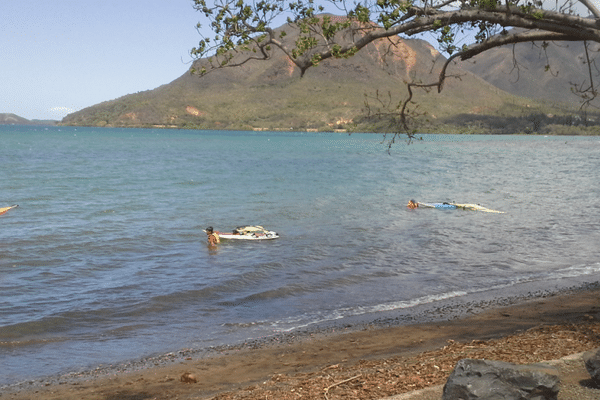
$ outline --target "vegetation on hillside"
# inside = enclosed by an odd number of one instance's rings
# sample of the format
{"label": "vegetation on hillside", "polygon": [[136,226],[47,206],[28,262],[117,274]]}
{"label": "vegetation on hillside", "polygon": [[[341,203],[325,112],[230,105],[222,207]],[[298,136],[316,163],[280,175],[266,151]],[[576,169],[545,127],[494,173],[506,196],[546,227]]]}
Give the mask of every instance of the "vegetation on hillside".
{"label": "vegetation on hillside", "polygon": [[[170,83],[153,90],[133,94],[99,104],[69,115],[61,122],[66,125],[136,127],[165,127],[191,129],[265,130],[306,130],[331,131],[340,129],[351,132],[394,132],[400,123],[397,114],[388,110],[408,95],[405,83],[409,79],[425,81],[438,73],[445,59],[427,43],[421,40],[399,40],[391,50],[388,39],[370,44],[352,58],[324,60],[318,67],[307,70],[303,75],[289,63],[284,53],[275,51],[271,59],[266,61],[250,61],[236,68],[218,69],[203,77],[187,74]],[[512,96],[485,82],[460,66],[454,66],[449,70],[461,78],[447,81],[445,89],[439,94],[431,95],[420,92],[415,93],[413,115],[419,116],[413,122],[414,129],[420,132],[507,133],[545,133],[550,125],[561,124],[571,118],[570,126],[581,124],[570,116],[577,112],[562,105]],[[541,124],[529,121],[531,115],[549,115],[554,116],[541,118]],[[288,27],[284,27],[292,44],[295,37]],[[200,60],[191,67],[196,68],[206,60]]]}

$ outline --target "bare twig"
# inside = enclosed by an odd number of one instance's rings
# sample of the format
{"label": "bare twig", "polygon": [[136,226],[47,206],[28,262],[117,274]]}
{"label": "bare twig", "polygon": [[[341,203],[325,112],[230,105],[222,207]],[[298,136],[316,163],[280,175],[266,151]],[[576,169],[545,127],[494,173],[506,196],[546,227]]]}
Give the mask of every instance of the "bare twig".
{"label": "bare twig", "polygon": [[328,400],[327,394],[329,390],[335,387],[353,380],[358,378],[362,376],[362,374],[359,374],[355,376],[339,382],[333,384],[324,389],[324,395],[326,400]]}

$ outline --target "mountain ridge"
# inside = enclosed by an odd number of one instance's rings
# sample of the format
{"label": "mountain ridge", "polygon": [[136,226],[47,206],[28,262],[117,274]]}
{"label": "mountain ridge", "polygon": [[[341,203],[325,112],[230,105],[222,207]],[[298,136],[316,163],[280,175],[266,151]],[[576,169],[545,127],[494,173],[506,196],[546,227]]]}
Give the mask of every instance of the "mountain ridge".
{"label": "mountain ridge", "polygon": [[[271,58],[265,61],[251,60],[238,67],[216,69],[204,76],[192,75],[190,71],[208,63],[206,59],[196,60],[188,72],[171,82],[152,90],[128,95],[98,104],[68,115],[61,121],[63,125],[131,127],[158,127],[204,129],[259,130],[336,130],[375,132],[397,131],[398,123],[393,114],[395,106],[407,96],[406,81],[435,82],[445,58],[424,40],[393,37],[373,42],[349,59],[328,59],[307,70],[303,76],[283,52],[275,49]],[[470,64],[458,63],[450,67],[442,93],[427,95],[417,89],[411,109],[421,117],[414,120],[411,126],[420,131],[455,131],[503,133],[524,131],[525,125],[537,132],[541,125],[562,124],[573,112],[572,107],[513,95],[493,85],[469,70]],[[288,32],[287,40],[293,41],[297,34]]]}
{"label": "mountain ridge", "polygon": [[[493,85],[515,95],[544,100],[560,98],[566,103],[578,109],[582,99],[571,92],[571,83],[578,85],[589,85],[589,74],[586,62],[583,42],[551,42],[544,45],[536,41],[535,43],[520,43],[491,49],[469,60],[461,62],[462,68],[474,73]],[[591,53],[600,51],[600,44],[591,44]],[[600,102],[593,103],[596,108],[600,107]]]}

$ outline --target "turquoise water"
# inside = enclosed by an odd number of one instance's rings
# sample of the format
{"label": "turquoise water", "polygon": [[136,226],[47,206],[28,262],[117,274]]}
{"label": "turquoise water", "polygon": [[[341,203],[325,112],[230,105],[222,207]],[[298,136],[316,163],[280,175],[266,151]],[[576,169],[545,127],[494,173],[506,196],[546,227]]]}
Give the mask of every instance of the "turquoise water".
{"label": "turquoise water", "polygon": [[[219,346],[330,323],[391,318],[413,321],[423,314],[423,306],[458,305],[470,299],[524,294],[599,281],[600,268],[600,137],[484,136],[426,135],[414,144],[396,143],[389,155],[380,135],[327,133],[237,132],[0,126],[0,207],[18,203],[20,207],[0,216],[0,364],[3,370],[0,385],[133,360],[163,352]],[[279,232],[281,239],[262,242],[224,242],[215,250],[208,249],[202,229],[210,225],[222,231],[244,224],[258,224]],[[480,204],[506,214],[405,208],[410,198],[425,202],[453,201]]]}

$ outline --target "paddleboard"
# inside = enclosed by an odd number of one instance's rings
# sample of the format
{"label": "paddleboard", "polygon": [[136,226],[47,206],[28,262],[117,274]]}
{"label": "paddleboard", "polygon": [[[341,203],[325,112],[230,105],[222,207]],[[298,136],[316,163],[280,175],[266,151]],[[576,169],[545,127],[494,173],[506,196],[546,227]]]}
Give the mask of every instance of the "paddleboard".
{"label": "paddleboard", "polygon": [[[234,229],[231,233],[223,232],[214,232],[218,235],[220,239],[235,240],[270,240],[279,238],[279,236],[276,232],[267,230],[261,226],[244,226]],[[207,232],[203,230],[205,233]]]}
{"label": "paddleboard", "polygon": [[431,208],[452,210],[453,209],[459,209],[477,211],[495,213],[503,213],[505,212],[490,209],[476,204],[449,203],[446,202],[442,203],[423,203],[419,202],[419,207]]}
{"label": "paddleboard", "polygon": [[418,202],[419,207],[433,208],[440,209],[456,209],[457,207],[456,205],[448,203],[422,203]]}
{"label": "paddleboard", "polygon": [[14,206],[4,207],[0,208],[0,215],[4,214],[5,213],[11,209],[18,207],[18,205],[12,205]]}
{"label": "paddleboard", "polygon": [[494,210],[481,206],[477,204],[467,204],[451,203],[454,205],[458,208],[464,209],[465,210],[469,210],[485,212],[496,213],[505,213],[502,211]]}

